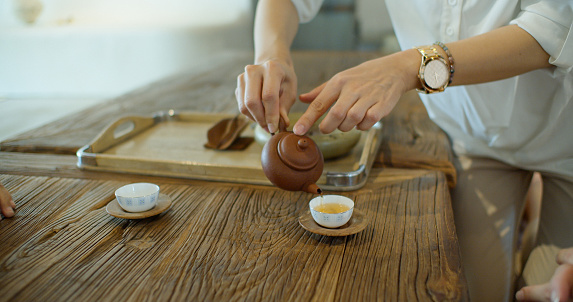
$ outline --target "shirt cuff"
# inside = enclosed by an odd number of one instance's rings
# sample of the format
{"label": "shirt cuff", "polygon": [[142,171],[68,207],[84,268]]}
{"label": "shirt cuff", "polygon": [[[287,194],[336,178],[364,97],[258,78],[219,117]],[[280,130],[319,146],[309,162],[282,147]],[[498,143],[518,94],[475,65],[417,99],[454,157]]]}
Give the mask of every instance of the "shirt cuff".
{"label": "shirt cuff", "polygon": [[297,11],[299,18],[299,23],[306,23],[312,20],[317,14],[322,4],[323,0],[291,0],[295,7]]}
{"label": "shirt cuff", "polygon": [[572,22],[573,14],[573,8],[565,3],[564,7],[552,7],[549,4],[541,2],[524,7],[524,11],[515,19],[510,22],[510,24],[515,24],[533,36],[541,46],[550,56],[549,63],[561,68],[570,69],[573,65],[573,26]]}

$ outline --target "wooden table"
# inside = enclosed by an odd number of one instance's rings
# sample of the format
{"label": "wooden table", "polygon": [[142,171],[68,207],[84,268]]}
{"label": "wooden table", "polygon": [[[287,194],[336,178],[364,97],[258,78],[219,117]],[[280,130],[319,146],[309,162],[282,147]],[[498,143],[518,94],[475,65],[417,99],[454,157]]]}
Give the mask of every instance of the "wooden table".
{"label": "wooden table", "polygon": [[[284,191],[273,187],[78,170],[74,153],[93,138],[108,124],[123,115],[146,114],[167,109],[213,112],[237,112],[234,91],[236,77],[251,60],[251,54],[237,54],[223,57],[212,65],[159,82],[0,143],[0,180],[11,192],[18,207],[16,217],[0,221],[0,301],[90,301],[111,300],[190,301],[265,300],[323,301],[402,300],[466,301],[468,297],[453,220],[448,187],[456,184],[448,138],[429,120],[415,93],[405,96],[392,114],[384,119],[384,143],[367,183],[362,189],[341,194],[351,197],[369,219],[369,225],[360,233],[345,237],[330,237],[313,234],[299,226],[298,217],[308,210],[309,193]],[[113,217],[106,213],[105,207],[113,198],[115,189],[125,184],[140,181],[155,182],[174,202],[169,210],[157,216],[141,220],[127,220]],[[294,53],[295,65],[299,74],[299,91],[306,91],[343,69],[379,55],[370,53],[310,53]]]}

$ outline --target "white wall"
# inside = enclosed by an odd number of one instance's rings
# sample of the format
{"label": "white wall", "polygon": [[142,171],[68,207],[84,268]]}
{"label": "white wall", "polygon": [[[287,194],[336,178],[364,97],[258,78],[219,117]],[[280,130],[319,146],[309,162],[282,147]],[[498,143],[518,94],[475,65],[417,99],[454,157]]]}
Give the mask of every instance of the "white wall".
{"label": "white wall", "polygon": [[356,16],[360,25],[359,28],[361,39],[363,41],[375,43],[380,41],[385,35],[393,33],[392,25],[385,5],[384,0],[356,0]]}
{"label": "white wall", "polygon": [[19,20],[14,13],[14,0],[0,2],[0,98],[20,98],[113,97],[169,75],[193,68],[218,52],[237,50],[250,50],[252,46],[252,0],[42,0],[43,10],[34,24],[30,25]]}
{"label": "white wall", "polygon": [[[70,21],[75,24],[106,25],[129,25],[133,26],[144,25],[193,25],[218,24],[231,21],[243,14],[251,14],[251,0],[39,0],[43,5],[43,9],[35,24],[43,26],[48,25],[62,25]],[[0,27],[13,26],[25,26],[15,17],[14,10],[19,0],[0,1]]]}

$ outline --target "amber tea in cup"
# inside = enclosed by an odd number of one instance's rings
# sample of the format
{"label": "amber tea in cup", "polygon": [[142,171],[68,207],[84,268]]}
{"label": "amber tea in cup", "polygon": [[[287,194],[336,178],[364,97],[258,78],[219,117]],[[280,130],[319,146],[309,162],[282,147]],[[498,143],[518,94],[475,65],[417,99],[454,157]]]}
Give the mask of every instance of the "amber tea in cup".
{"label": "amber tea in cup", "polygon": [[348,211],[350,208],[349,206],[341,203],[322,203],[315,207],[314,209],[319,212],[330,214],[334,214],[341,213]]}
{"label": "amber tea in cup", "polygon": [[339,195],[325,195],[313,198],[309,203],[310,211],[313,218],[317,224],[327,228],[337,228],[346,224],[351,218],[354,206],[354,202],[350,198]]}

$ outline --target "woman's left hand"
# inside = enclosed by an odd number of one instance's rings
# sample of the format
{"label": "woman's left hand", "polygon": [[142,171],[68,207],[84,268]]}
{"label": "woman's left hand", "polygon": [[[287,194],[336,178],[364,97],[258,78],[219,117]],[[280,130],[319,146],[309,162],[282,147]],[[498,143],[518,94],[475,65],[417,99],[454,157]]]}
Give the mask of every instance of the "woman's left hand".
{"label": "woman's left hand", "polygon": [[344,71],[337,74],[327,82],[307,93],[300,95],[300,101],[311,104],[307,110],[296,123],[293,130],[298,135],[305,134],[318,119],[331,108],[319,127],[321,132],[327,134],[338,128],[342,131],[350,131],[355,127],[360,130],[366,130],[370,128],[383,117],[390,113],[400,98],[405,92],[418,86],[417,72],[419,68],[420,56],[416,50],[411,49],[369,61]]}

